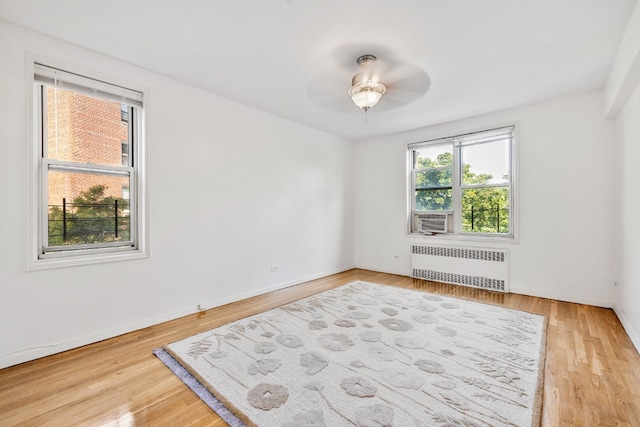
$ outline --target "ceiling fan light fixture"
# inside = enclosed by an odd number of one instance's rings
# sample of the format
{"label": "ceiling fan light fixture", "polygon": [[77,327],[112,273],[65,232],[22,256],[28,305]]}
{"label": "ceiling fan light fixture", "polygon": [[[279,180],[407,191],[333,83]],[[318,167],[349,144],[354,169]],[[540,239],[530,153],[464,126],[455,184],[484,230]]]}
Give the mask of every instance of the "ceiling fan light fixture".
{"label": "ceiling fan light fixture", "polygon": [[366,111],[374,106],[379,102],[386,90],[386,86],[379,82],[373,82],[369,81],[364,84],[353,85],[349,92],[352,100],[356,106]]}
{"label": "ceiling fan light fixture", "polygon": [[349,94],[355,105],[364,110],[367,111],[378,103],[388,88],[380,81],[378,76],[374,73],[372,69],[376,61],[376,57],[372,55],[364,55],[357,58],[357,63],[364,70],[356,74],[352,79],[352,85],[349,90]]}

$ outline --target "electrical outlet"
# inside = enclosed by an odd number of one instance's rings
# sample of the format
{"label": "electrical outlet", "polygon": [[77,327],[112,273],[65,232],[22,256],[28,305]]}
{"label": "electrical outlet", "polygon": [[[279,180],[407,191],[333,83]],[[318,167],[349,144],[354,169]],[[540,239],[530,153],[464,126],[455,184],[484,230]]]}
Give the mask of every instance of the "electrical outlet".
{"label": "electrical outlet", "polygon": [[400,258],[400,256],[399,255],[395,255],[393,256],[394,260],[398,261]]}
{"label": "electrical outlet", "polygon": [[279,266],[277,265],[271,265],[271,272],[278,272],[279,270]]}

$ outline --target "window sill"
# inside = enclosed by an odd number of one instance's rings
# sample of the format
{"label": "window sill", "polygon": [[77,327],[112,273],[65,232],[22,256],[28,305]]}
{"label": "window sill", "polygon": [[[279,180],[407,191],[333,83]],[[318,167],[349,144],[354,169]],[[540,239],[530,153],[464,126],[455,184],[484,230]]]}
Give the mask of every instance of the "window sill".
{"label": "window sill", "polygon": [[519,239],[514,236],[484,235],[455,234],[451,233],[447,234],[438,234],[428,235],[421,233],[409,233],[405,236],[409,238],[414,238],[422,240],[429,240],[435,242],[445,243],[458,242],[474,242],[500,244],[519,244]]}
{"label": "window sill", "polygon": [[27,271],[37,271],[50,269],[70,267],[95,264],[124,261],[147,258],[150,257],[148,253],[142,250],[129,250],[125,251],[114,251],[89,254],[60,256],[54,256],[37,259],[31,259],[27,266]]}

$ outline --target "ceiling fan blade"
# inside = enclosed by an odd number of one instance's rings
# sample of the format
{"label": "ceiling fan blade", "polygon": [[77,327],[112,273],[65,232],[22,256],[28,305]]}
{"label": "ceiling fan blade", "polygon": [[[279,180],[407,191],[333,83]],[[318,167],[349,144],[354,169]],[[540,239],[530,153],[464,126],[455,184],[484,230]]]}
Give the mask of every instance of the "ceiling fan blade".
{"label": "ceiling fan blade", "polygon": [[348,93],[350,78],[345,78],[339,74],[323,73],[312,79],[307,88],[307,95],[312,103],[322,108],[336,112],[345,113],[351,111],[352,107],[355,107],[349,98]]}
{"label": "ceiling fan blade", "polygon": [[388,90],[385,96],[400,102],[409,103],[415,101],[425,95],[429,89],[431,84],[430,78],[426,72],[416,67],[411,67],[412,70],[406,69],[409,73],[402,75],[397,75],[400,73],[393,73],[398,76],[394,79],[389,79],[387,84],[388,86]]}

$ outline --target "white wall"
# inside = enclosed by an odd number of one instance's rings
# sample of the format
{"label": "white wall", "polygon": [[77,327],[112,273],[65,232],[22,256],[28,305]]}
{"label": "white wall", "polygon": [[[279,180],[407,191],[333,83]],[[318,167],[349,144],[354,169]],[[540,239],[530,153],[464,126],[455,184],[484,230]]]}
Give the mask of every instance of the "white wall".
{"label": "white wall", "polygon": [[[213,306],[347,269],[353,268],[353,143],[259,111],[64,42],[0,23],[0,94],[0,198],[0,368],[84,344],[196,311],[197,304]],[[26,272],[27,164],[27,109],[32,107],[26,94],[28,82],[25,57],[27,51],[148,87],[147,131],[151,258],[139,260]],[[270,265],[277,264],[280,272],[271,273]]]}
{"label": "white wall", "polygon": [[615,302],[615,310],[637,350],[640,351],[640,263],[640,195],[637,175],[640,162],[640,2],[632,15],[617,55],[615,63],[607,83],[607,114],[616,118],[616,128],[618,155],[618,224],[616,236],[616,276],[619,284]]}
{"label": "white wall", "polygon": [[604,89],[605,95],[605,111],[608,118],[615,118],[627,103],[634,91],[640,81],[640,3],[636,3],[635,9],[632,13],[628,23],[622,40],[619,46],[614,63],[611,69]]}
{"label": "white wall", "polygon": [[356,143],[356,223],[355,228],[356,266],[410,276],[409,242],[436,242],[456,246],[473,246],[468,242],[446,240],[442,238],[411,238],[406,236],[406,181],[405,160],[407,143],[486,129],[517,122],[519,159],[519,242],[511,244],[476,243],[475,246],[505,248],[510,251],[510,280],[512,292],[610,307],[614,300],[614,222],[610,220],[615,202],[614,188],[615,160],[613,153],[613,123],[603,119],[603,92],[594,92],[433,126],[396,135]]}
{"label": "white wall", "polygon": [[640,85],[617,119],[620,154],[620,191],[621,195],[619,210],[620,216],[617,253],[619,258],[617,275],[619,284],[615,304],[615,310],[636,348],[640,351],[640,200],[640,194],[638,182],[638,168],[640,164]]}

